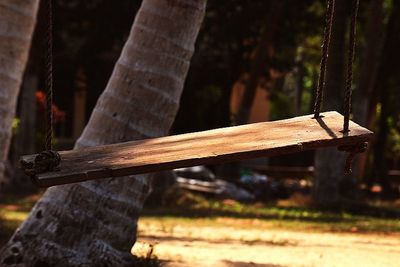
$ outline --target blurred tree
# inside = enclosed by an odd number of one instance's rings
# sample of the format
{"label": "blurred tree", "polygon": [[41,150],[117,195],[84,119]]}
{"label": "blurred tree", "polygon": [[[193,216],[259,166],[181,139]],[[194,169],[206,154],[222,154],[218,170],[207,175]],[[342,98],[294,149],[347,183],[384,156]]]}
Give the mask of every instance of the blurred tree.
{"label": "blurred tree", "polygon": [[37,106],[37,92],[39,88],[39,83],[40,79],[39,75],[42,64],[44,42],[39,42],[39,40],[45,40],[44,36],[47,23],[46,17],[46,1],[40,1],[38,10],[36,26],[32,38],[30,52],[26,68],[23,79],[20,96],[19,96],[16,115],[19,120],[19,124],[14,133],[12,141],[12,146],[10,150],[9,159],[13,166],[14,170],[11,180],[10,187],[7,187],[8,190],[12,190],[18,192],[24,191],[29,192],[37,191],[37,187],[32,183],[30,178],[23,173],[19,166],[20,157],[23,155],[33,154],[43,147],[42,143],[38,146],[38,131],[40,127],[36,127],[40,120],[44,126],[44,116],[37,118],[37,114],[40,110]]}
{"label": "blurred tree", "polygon": [[[390,127],[396,128],[400,128],[399,121],[400,119],[398,105],[400,83],[398,61],[400,54],[398,47],[400,46],[400,1],[394,1],[391,9],[384,46],[382,57],[382,62],[378,71],[376,88],[377,98],[375,101],[379,101],[379,108],[376,138],[373,149],[374,168],[372,174],[374,179],[369,183],[376,182],[382,185],[384,195],[392,197],[394,195],[394,191],[388,179],[388,167],[387,152],[393,149],[387,146],[389,145],[388,141],[390,133]],[[396,119],[398,124],[395,123]]]}
{"label": "blurred tree", "polygon": [[247,123],[250,115],[250,111],[253,104],[256,91],[262,76],[269,76],[269,69],[268,65],[273,53],[275,47],[274,43],[279,26],[282,19],[283,9],[285,5],[285,1],[281,0],[274,0],[270,2],[269,14],[267,14],[263,33],[262,33],[258,44],[255,50],[251,64],[250,73],[246,83],[245,90],[240,108],[238,113],[237,120],[238,125]]}
{"label": "blurred tree", "polygon": [[[265,22],[271,13],[269,1],[259,0],[249,1],[234,0],[222,2],[209,2],[204,25],[201,32],[182,98],[181,107],[173,128],[174,133],[191,132],[230,125],[229,102],[232,85],[245,73],[249,73],[253,56],[262,32],[269,27]],[[57,89],[55,100],[58,106],[67,113],[66,135],[71,137],[73,105],[72,101],[75,88],[74,79],[78,69],[83,69],[87,76],[87,114],[91,113],[98,97],[106,84],[114,63],[129,31],[129,27],[141,0],[121,0],[116,2],[105,0],[82,1],[76,0],[56,0],[55,5],[55,81]],[[289,1],[281,18],[279,33],[272,40],[275,52],[269,63],[273,68],[289,70],[295,65],[294,58],[299,44],[311,34],[317,34],[319,29],[318,19],[321,15],[320,8],[320,0],[305,0],[303,1]],[[268,71],[264,71],[263,75],[267,77]]]}
{"label": "blurred tree", "polygon": [[[382,59],[382,50],[385,38],[385,33],[386,29],[384,21],[384,0],[377,0],[370,2],[367,12],[367,19],[365,33],[365,37],[362,48],[364,49],[360,61],[359,76],[357,85],[354,93],[353,110],[353,120],[364,127],[371,128],[372,118],[376,109],[370,106],[376,106],[376,98],[377,78],[378,72]],[[363,153],[355,160],[355,168],[353,168],[353,174],[357,179],[365,175],[365,169],[367,161],[368,153]],[[372,109],[374,112],[370,112]]]}
{"label": "blurred tree", "polygon": [[[324,93],[323,105],[325,110],[341,110],[342,97],[342,93],[344,86],[344,77],[346,38],[345,39],[348,10],[349,5],[347,0],[336,0],[335,9],[335,17],[333,23],[330,47],[329,52],[329,57],[327,63],[326,83]],[[319,149],[315,154],[315,169],[313,195],[315,203],[319,206],[327,207],[334,205],[338,202],[340,197],[339,192],[339,185],[344,179],[344,154],[335,148],[328,148],[324,149]]]}
{"label": "blurred tree", "polygon": [[182,98],[182,103],[173,128],[174,133],[190,132],[226,126],[230,125],[229,101],[232,86],[239,78],[241,74],[248,66],[248,56],[254,48],[261,24],[269,7],[264,0],[251,1],[232,0],[234,1],[216,2],[212,1],[208,4],[206,18],[199,36],[198,47],[195,53]]}
{"label": "blurred tree", "polygon": [[[55,57],[55,83],[58,91],[54,94],[55,102],[59,105],[61,109],[67,112],[66,136],[72,136],[73,132],[73,109],[74,105],[73,101],[76,88],[75,80],[77,73],[81,71],[85,73],[87,79],[86,83],[87,93],[86,114],[90,115],[95,105],[97,100],[107,83],[111,72],[123,45],[127,38],[132,22],[141,2],[140,0],[121,0],[117,1],[99,0],[86,1],[74,0],[57,0],[55,3],[55,47],[54,51]],[[87,121],[89,117],[84,118]]]}
{"label": "blurred tree", "polygon": [[[182,104],[173,127],[173,133],[191,132],[232,125],[229,109],[231,90],[234,84],[250,72],[252,59],[255,59],[254,53],[261,39],[262,34],[270,30],[272,20],[275,10],[270,10],[273,6],[271,1],[259,0],[249,1],[234,0],[230,1],[211,1],[208,6],[205,20],[197,44],[198,48],[195,53],[182,98]],[[310,0],[302,1],[288,1],[279,17],[278,34],[272,37],[270,47],[273,53],[268,60],[268,68],[263,70],[260,79],[267,78],[270,68],[277,69],[284,72],[293,68],[296,63],[295,57],[299,45],[303,45],[305,40],[311,35],[316,35],[321,27],[319,18],[323,15],[320,1]],[[281,1],[276,1],[279,7]],[[209,92],[209,97],[203,97]]]}
{"label": "blurred tree", "polygon": [[354,121],[363,126],[368,127],[368,120],[369,122],[368,113],[370,104],[374,88],[375,88],[377,75],[381,60],[381,56],[385,30],[384,19],[384,13],[383,6],[384,0],[376,0],[370,2],[367,17],[368,18],[365,33],[365,43],[360,63],[360,71],[357,88],[354,93],[354,98],[355,100],[353,105]]}
{"label": "blurred tree", "polygon": [[[206,1],[192,0],[187,1],[173,0],[144,0],[133,25],[132,30],[108,84],[105,90],[98,101],[90,120],[82,135],[76,143],[76,148],[106,144],[158,136],[167,135],[177,111],[184,82],[194,49],[194,44],[204,15]],[[16,232],[0,254],[0,262],[9,266],[133,266],[133,259],[130,254],[130,248],[135,241],[138,215],[147,195],[152,174],[112,179],[108,179],[58,187],[48,189],[41,200],[35,205],[29,217]]]}
{"label": "blurred tree", "polygon": [[31,41],[36,20],[36,16],[38,8],[38,0],[19,1],[9,0],[4,0],[0,6],[0,102],[0,184],[6,181],[4,175],[8,152],[11,140],[11,131],[16,109],[17,98],[19,93],[23,75],[28,57]]}

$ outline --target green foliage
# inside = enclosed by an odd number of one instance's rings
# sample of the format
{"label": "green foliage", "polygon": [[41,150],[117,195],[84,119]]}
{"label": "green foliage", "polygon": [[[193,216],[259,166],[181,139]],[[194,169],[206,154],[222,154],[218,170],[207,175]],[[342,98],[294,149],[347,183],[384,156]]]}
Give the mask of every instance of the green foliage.
{"label": "green foliage", "polygon": [[[389,132],[388,143],[387,153],[389,158],[395,158],[399,159],[400,157],[400,128],[398,124],[397,126],[393,117],[388,118],[389,129],[390,128]],[[400,120],[398,123],[400,124]]]}
{"label": "green foliage", "polygon": [[[319,231],[331,231],[350,232],[356,229],[360,232],[374,232],[383,233],[400,232],[400,210],[396,209],[386,209],[379,207],[346,203],[343,208],[337,209],[336,211],[320,210],[308,207],[294,206],[282,206],[267,204],[244,204],[230,200],[224,201],[209,199],[194,194],[186,193],[176,198],[180,201],[172,203],[165,207],[144,210],[143,219],[150,219],[168,221],[173,224],[193,224],[192,218],[204,218],[205,224],[216,224],[217,219],[222,217],[226,218],[253,219],[263,222],[266,227],[270,228],[270,226],[288,229],[311,229]],[[251,223],[248,227],[252,227]]]}
{"label": "green foliage", "polygon": [[294,115],[293,105],[290,97],[285,94],[282,92],[278,92],[270,96],[271,103],[270,106],[271,111],[270,112],[270,119],[273,120],[285,119],[290,117]]}
{"label": "green foliage", "polygon": [[12,122],[12,131],[13,135],[17,134],[20,124],[20,119],[18,118],[14,118]]}
{"label": "green foliage", "polygon": [[[209,1],[205,20],[197,42],[197,46],[181,102],[181,107],[174,126],[174,132],[179,133],[221,127],[230,125],[229,101],[232,87],[244,74],[249,72],[253,53],[258,43],[261,34],[268,26],[268,17],[271,1],[258,0],[254,1],[247,1],[235,0],[233,1]],[[322,25],[321,14],[316,13],[315,10],[323,10],[321,4],[314,4],[320,1],[307,0],[303,1],[285,1],[285,7],[283,17],[273,41],[274,53],[269,65],[275,69],[282,71],[291,71],[295,65],[298,46],[302,44],[309,35],[317,35],[321,30]],[[210,93],[209,86],[220,88],[221,96],[213,105],[209,105],[203,95]],[[205,115],[194,117],[199,112]],[[266,69],[265,74],[269,74]]]}
{"label": "green foliage", "polygon": [[393,128],[390,130],[389,143],[389,147],[391,148],[391,152],[398,157],[399,157],[400,153],[400,133],[397,129]]}

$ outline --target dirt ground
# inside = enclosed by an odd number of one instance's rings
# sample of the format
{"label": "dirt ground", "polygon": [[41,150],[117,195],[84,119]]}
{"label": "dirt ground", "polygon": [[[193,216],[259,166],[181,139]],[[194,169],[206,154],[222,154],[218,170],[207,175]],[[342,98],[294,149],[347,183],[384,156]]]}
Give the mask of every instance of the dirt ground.
{"label": "dirt ground", "polygon": [[192,222],[188,224],[166,224],[161,221],[149,220],[141,220],[139,224],[139,236],[138,240],[154,244],[154,253],[160,260],[165,261],[164,266],[171,267],[202,266],[225,267],[245,267],[249,266],[264,267],[295,267],[306,266],[331,267],[335,266],[392,267],[400,267],[400,234],[392,234],[338,233],[329,232],[325,233],[320,232],[292,230],[283,230],[275,228],[257,227],[257,222],[238,219],[219,218],[217,225]]}

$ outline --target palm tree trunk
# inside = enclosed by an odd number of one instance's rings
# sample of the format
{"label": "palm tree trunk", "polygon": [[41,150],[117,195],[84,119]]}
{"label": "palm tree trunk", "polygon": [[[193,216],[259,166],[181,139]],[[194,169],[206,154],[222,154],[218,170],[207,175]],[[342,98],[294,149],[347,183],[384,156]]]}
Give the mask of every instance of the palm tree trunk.
{"label": "palm tree trunk", "polygon": [[[206,0],[144,0],[132,27],[131,33],[124,47],[107,87],[99,99],[88,124],[76,144],[76,149],[137,139],[167,135],[176,114],[185,79],[194,49],[194,45],[205,11]],[[152,175],[139,175],[115,179],[106,179],[50,188],[32,210],[30,216],[19,228],[0,254],[0,263],[8,262],[10,266],[132,266],[131,247],[135,241],[138,216],[149,190]]]}
{"label": "palm tree trunk", "polygon": [[[17,134],[14,136],[12,144],[12,157],[9,158],[13,166],[18,166],[20,157],[23,155],[35,154],[36,126],[36,98],[35,94],[38,87],[39,79],[38,75],[30,70],[32,68],[29,63],[24,76],[19,99],[19,116],[20,120]],[[37,187],[31,182],[29,177],[25,175],[21,169],[15,168],[13,177],[9,180],[10,185],[6,189],[6,190],[10,189],[17,192],[25,191],[28,192],[35,192]]]}
{"label": "palm tree trunk", "polygon": [[31,41],[36,20],[36,16],[38,8],[38,0],[14,1],[16,0],[2,0],[0,4],[0,183],[4,182],[4,171],[11,139],[11,130],[12,124],[15,114],[17,100],[26,64],[28,58]]}

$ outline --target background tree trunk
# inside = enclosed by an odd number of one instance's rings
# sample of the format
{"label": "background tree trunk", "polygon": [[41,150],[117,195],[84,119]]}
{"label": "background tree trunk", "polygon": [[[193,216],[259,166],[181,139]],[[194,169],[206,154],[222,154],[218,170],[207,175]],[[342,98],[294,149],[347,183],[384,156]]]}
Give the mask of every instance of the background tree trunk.
{"label": "background tree trunk", "polygon": [[[326,85],[324,93],[324,110],[335,110],[340,111],[342,106],[342,91],[344,90],[345,40],[347,12],[348,9],[347,0],[337,0],[335,7],[335,19],[333,23],[332,33],[328,60],[327,64]],[[316,205],[324,207],[331,206],[338,202],[339,198],[339,183],[342,179],[344,175],[344,154],[335,148],[317,149],[315,156],[315,170],[313,194],[314,200]]]}
{"label": "background tree trunk", "polygon": [[4,171],[11,139],[11,132],[12,124],[15,114],[17,99],[21,84],[23,75],[28,57],[38,8],[38,0],[2,0],[0,6],[0,185],[4,180]]}
{"label": "background tree trunk", "polygon": [[[234,124],[239,125],[245,124],[249,122],[250,113],[253,105],[257,89],[261,78],[265,75],[269,76],[269,60],[273,51],[274,45],[274,39],[279,29],[279,23],[282,19],[282,15],[285,0],[274,0],[269,3],[269,11],[265,18],[264,27],[265,28],[261,34],[260,39],[255,50],[251,63],[249,75],[248,79],[246,81],[245,87],[238,112],[234,119]],[[217,167],[217,175],[224,177],[230,177],[230,179],[238,179],[240,176],[240,163],[236,162],[231,162],[233,163],[222,164]]]}
{"label": "background tree trunk", "polygon": [[10,179],[10,186],[7,186],[6,190],[10,189],[17,192],[26,191],[34,192],[36,188],[32,183],[29,177],[24,174],[23,171],[18,168],[19,164],[19,160],[22,155],[35,154],[36,132],[36,97],[35,93],[38,88],[38,83],[39,79],[36,73],[31,72],[28,67],[24,77],[19,100],[19,115],[20,121],[17,133],[13,139],[12,146],[12,159],[11,156],[12,165],[15,166],[14,175]]}
{"label": "background tree trunk", "polygon": [[[77,149],[86,147],[166,135],[175,117],[184,83],[194,49],[195,42],[205,11],[206,0],[144,0],[133,25],[132,30],[105,90],[99,99],[87,126],[76,144]],[[0,254],[0,263],[6,266],[132,266],[131,247],[135,241],[138,216],[149,190],[152,175],[138,175],[115,179],[106,179],[50,188],[32,210],[30,216],[18,229]]]}
{"label": "background tree trunk", "polygon": [[370,3],[368,14],[368,20],[366,30],[366,34],[365,47],[362,56],[360,67],[360,71],[358,87],[354,94],[354,98],[355,100],[353,106],[354,120],[359,124],[363,126],[367,126],[369,105],[369,99],[371,99],[371,95],[376,83],[376,79],[381,59],[381,55],[384,36],[384,25],[383,21],[384,17],[383,10],[383,0],[375,0]]}
{"label": "background tree trunk", "polygon": [[301,55],[300,54],[299,58],[296,63],[296,85],[295,106],[295,112],[296,116],[298,116],[302,115],[302,106],[303,102],[302,100],[304,88],[304,79],[306,71],[304,64],[303,56]]}
{"label": "background tree trunk", "polygon": [[[382,59],[382,49],[385,38],[385,30],[383,6],[383,0],[370,1],[368,11],[368,19],[365,31],[365,45],[361,59],[359,80],[358,85],[354,93],[353,110],[353,120],[364,127],[371,127],[371,113],[368,111],[377,104],[371,103],[377,86],[377,78],[378,72]],[[368,153],[363,153],[356,158],[353,170],[353,177],[359,178],[364,176],[367,162]]]}
{"label": "background tree trunk", "polygon": [[389,98],[394,94],[390,91],[394,90],[398,91],[400,85],[399,76],[399,71],[397,67],[400,54],[398,47],[400,46],[400,2],[395,2],[392,8],[389,18],[382,56],[382,64],[380,64],[378,74],[376,87],[377,99],[380,102],[381,106],[376,134],[375,143],[373,149],[374,168],[372,174],[374,179],[369,182],[370,187],[373,182],[377,182],[382,186],[383,192],[383,196],[391,198],[397,195],[396,194],[388,178],[387,156],[385,154],[387,148],[390,129],[388,118],[389,119],[391,114],[395,114],[394,110],[394,106],[398,105],[398,99],[393,99]]}
{"label": "background tree trunk", "polygon": [[285,0],[275,0],[270,3],[270,9],[269,14],[266,15],[265,29],[260,38],[260,40],[255,51],[251,66],[249,77],[247,81],[244,93],[238,113],[236,124],[244,124],[248,123],[251,109],[260,79],[264,74],[268,74],[269,59],[274,46],[273,41],[278,31],[280,23],[283,17],[282,16],[284,4]]}

